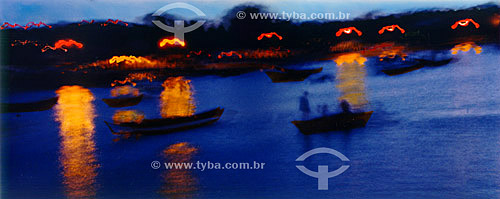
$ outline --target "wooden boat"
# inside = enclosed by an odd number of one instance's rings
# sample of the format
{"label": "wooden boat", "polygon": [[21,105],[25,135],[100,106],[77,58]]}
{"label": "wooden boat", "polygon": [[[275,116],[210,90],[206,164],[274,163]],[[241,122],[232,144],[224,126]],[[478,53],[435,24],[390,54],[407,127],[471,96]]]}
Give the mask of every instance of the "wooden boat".
{"label": "wooden boat", "polygon": [[356,128],[364,127],[367,123],[371,116],[373,111],[368,112],[352,113],[341,113],[328,116],[321,117],[310,120],[300,121],[291,121],[302,133],[307,134],[318,133],[322,132],[346,130]]}
{"label": "wooden boat", "polygon": [[390,76],[398,75],[406,73],[420,69],[426,67],[436,67],[445,65],[450,63],[453,59],[451,57],[450,59],[446,59],[437,61],[421,59],[417,59],[415,60],[419,62],[416,64],[411,66],[394,69],[390,69],[382,70],[382,72]]}
{"label": "wooden boat", "polygon": [[405,67],[394,69],[388,69],[382,70],[382,72],[390,76],[398,75],[406,73],[420,69],[424,67],[424,65],[419,63],[411,66]]}
{"label": "wooden boat", "polygon": [[440,60],[438,61],[422,59],[416,59],[419,63],[424,65],[425,66],[433,67],[442,66],[450,63],[453,59],[454,58],[450,58],[448,59]]}
{"label": "wooden boat", "polygon": [[139,123],[133,122],[117,124],[111,123],[104,121],[113,134],[142,134],[147,135],[162,134],[176,132],[195,128],[211,124],[219,120],[221,116],[224,111],[225,110],[219,107],[214,109],[191,116],[170,118],[150,119],[144,119]]}
{"label": "wooden boat", "polygon": [[308,77],[313,74],[321,72],[323,69],[321,66],[320,68],[303,70],[299,70],[289,69],[279,68],[280,71],[267,71],[265,72],[272,81],[274,83],[284,82],[301,81],[305,80]]}
{"label": "wooden boat", "polygon": [[111,98],[102,99],[108,106],[117,108],[120,107],[125,107],[132,106],[136,105],[141,102],[143,98],[143,94],[142,94],[138,96],[129,97],[125,97]]}
{"label": "wooden boat", "polygon": [[3,103],[1,104],[2,112],[28,112],[43,111],[51,109],[57,102],[58,101],[58,97],[54,97],[52,98],[35,102],[21,103]]}

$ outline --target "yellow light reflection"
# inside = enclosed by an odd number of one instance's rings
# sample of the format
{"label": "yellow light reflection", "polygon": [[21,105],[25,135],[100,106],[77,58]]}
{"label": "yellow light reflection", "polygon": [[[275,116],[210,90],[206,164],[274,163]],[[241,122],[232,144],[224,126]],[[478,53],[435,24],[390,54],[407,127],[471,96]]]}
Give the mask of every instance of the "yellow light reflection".
{"label": "yellow light reflection", "polygon": [[336,77],[337,83],[336,87],[340,90],[341,94],[339,101],[345,100],[350,103],[353,109],[359,109],[364,107],[368,102],[365,96],[365,84],[364,79],[366,75],[366,71],[364,63],[367,60],[358,53],[350,53],[338,57],[335,61],[338,65],[338,69]]}
{"label": "yellow light reflection", "polygon": [[345,63],[349,64],[350,65],[355,63],[353,62],[357,62],[359,65],[363,65],[366,60],[368,60],[359,53],[347,53],[349,54],[345,54],[341,55],[334,60],[338,66],[339,66]]}
{"label": "yellow light reflection", "polygon": [[139,94],[139,89],[131,87],[132,86],[127,85],[125,86],[120,86],[116,87],[111,90],[111,96],[115,97],[123,95],[129,95],[138,96]]}
{"label": "yellow light reflection", "polygon": [[397,56],[399,55],[404,62],[408,54],[404,53],[402,48],[394,48],[392,49],[382,51],[380,55],[379,56],[379,60],[381,61],[385,58],[393,59]]}
{"label": "yellow light reflection", "polygon": [[141,123],[144,118],[145,117],[143,113],[136,110],[118,110],[114,112],[116,113],[112,116],[112,119],[115,124],[126,123],[130,122]]}
{"label": "yellow light reflection", "polygon": [[62,167],[63,183],[65,186],[68,198],[88,198],[95,197],[96,191],[96,180],[98,164],[95,155],[96,148],[93,138],[95,132],[94,127],[95,109],[92,103],[94,100],[93,94],[87,89],[80,86],[63,86],[56,91],[59,97],[56,107],[56,119],[60,124],[61,147],[60,150],[60,159]]}
{"label": "yellow light reflection", "polygon": [[454,46],[451,50],[451,54],[456,55],[454,54],[458,54],[459,51],[466,52],[470,51],[471,49],[475,49],[474,50],[476,54],[480,54],[482,52],[482,48],[473,42],[463,42],[465,43],[458,44]]}
{"label": "yellow light reflection", "polygon": [[176,117],[190,116],[194,114],[196,107],[194,103],[192,87],[189,80],[184,79],[184,77],[171,77],[167,79],[162,85],[164,89],[160,95],[160,104],[161,116],[165,118]]}
{"label": "yellow light reflection", "polygon": [[150,83],[151,82],[157,77],[155,75],[150,72],[143,72],[141,73],[131,73],[123,80],[114,80],[112,84],[111,82],[111,86],[115,86],[118,84],[123,84],[121,85],[128,83],[132,84],[132,86],[136,86],[137,84],[138,83],[134,82],[135,80],[142,81],[143,79],[147,79]]}
{"label": "yellow light reflection", "polygon": [[383,61],[384,58],[394,59],[397,56],[401,57],[401,58],[404,62],[406,58],[408,55],[404,52],[406,51],[406,47],[404,46],[400,46],[393,42],[385,42],[379,44],[373,45],[362,51],[362,55],[366,57],[377,56],[378,56],[380,61]]}
{"label": "yellow light reflection", "polygon": [[[192,198],[195,191],[198,190],[198,184],[197,180],[193,175],[191,171],[187,169],[171,169],[162,174],[164,183],[160,191],[161,194],[169,198]],[[182,142],[180,143],[172,144],[163,151],[163,154],[167,160],[167,162],[174,163],[187,163],[192,162],[192,157],[197,153],[198,149],[186,142]]]}

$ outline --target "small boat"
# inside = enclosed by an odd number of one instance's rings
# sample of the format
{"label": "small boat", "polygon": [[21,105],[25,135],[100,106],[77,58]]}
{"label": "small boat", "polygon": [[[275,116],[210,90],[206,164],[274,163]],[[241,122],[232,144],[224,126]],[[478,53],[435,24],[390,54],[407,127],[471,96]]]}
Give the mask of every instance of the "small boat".
{"label": "small boat", "polygon": [[382,70],[382,72],[390,76],[398,75],[406,73],[420,69],[426,66],[422,65],[424,64],[419,63],[411,66],[399,68],[393,69],[388,69]]}
{"label": "small boat", "polygon": [[321,117],[310,120],[300,121],[291,121],[302,133],[307,134],[318,133],[322,132],[346,130],[356,128],[365,127],[373,112],[372,110],[368,112],[352,113],[341,113],[328,116]]}
{"label": "small boat", "polygon": [[448,59],[440,60],[438,61],[422,59],[416,59],[419,63],[424,65],[425,66],[433,67],[442,66],[450,63],[453,59],[454,58],[450,58]]}
{"label": "small boat", "polygon": [[104,121],[113,134],[140,134],[147,135],[162,134],[176,132],[195,128],[207,125],[214,123],[219,120],[221,116],[224,111],[225,110],[219,107],[214,109],[204,112],[190,116],[169,118],[151,119],[145,119],[140,122],[141,123],[131,122],[117,124],[111,123]]}
{"label": "small boat", "polygon": [[3,103],[1,104],[2,112],[28,112],[43,111],[51,109],[57,102],[58,101],[58,97],[54,97],[52,98],[35,102],[21,103]]}
{"label": "small boat", "polygon": [[321,72],[323,69],[321,66],[320,68],[303,70],[295,70],[293,69],[277,68],[281,71],[267,71],[265,72],[272,81],[274,83],[284,82],[301,81],[305,80],[308,77],[313,74]]}
{"label": "small boat", "polygon": [[102,99],[108,106],[116,108],[121,107],[125,107],[132,106],[136,105],[142,101],[144,95],[142,94],[138,96],[128,97],[124,97],[110,98]]}

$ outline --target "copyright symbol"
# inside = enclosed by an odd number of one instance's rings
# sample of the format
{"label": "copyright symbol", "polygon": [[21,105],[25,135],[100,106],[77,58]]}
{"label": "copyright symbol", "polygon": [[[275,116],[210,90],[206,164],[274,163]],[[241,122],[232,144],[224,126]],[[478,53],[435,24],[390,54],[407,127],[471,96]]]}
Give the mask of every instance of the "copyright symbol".
{"label": "copyright symbol", "polygon": [[158,161],[152,161],[151,163],[151,167],[154,169],[159,169],[161,167],[161,163]]}
{"label": "copyright symbol", "polygon": [[236,17],[239,19],[244,19],[246,17],[246,13],[243,11],[239,11],[236,13]]}

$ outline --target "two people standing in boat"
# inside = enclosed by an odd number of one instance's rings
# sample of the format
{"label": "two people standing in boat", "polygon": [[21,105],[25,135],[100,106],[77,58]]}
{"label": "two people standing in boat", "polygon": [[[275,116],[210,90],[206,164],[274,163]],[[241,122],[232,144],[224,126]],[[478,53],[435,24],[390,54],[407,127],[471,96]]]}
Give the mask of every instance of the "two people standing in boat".
{"label": "two people standing in boat", "polygon": [[[300,98],[299,101],[299,109],[302,113],[302,118],[305,119],[309,119],[309,114],[310,116],[311,110],[310,105],[308,97],[309,93],[305,90],[303,94]],[[342,100],[340,103],[340,107],[343,113],[347,114],[351,114],[352,113],[352,109],[350,104],[346,100]],[[318,106],[318,111],[322,111],[321,112],[323,116],[327,115],[328,111],[328,109],[327,105],[322,105],[324,106]]]}

